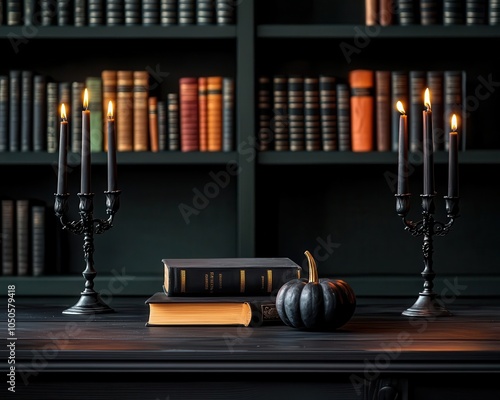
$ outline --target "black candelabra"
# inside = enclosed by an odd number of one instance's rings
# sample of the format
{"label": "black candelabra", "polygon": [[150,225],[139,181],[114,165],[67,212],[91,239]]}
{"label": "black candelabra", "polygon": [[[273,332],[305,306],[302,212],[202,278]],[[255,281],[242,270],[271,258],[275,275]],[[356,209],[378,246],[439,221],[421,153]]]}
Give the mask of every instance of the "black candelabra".
{"label": "black candelabra", "polygon": [[109,313],[115,311],[105,303],[100,296],[94,289],[94,279],[97,273],[94,267],[94,234],[100,234],[112,228],[113,219],[115,214],[119,208],[119,200],[120,190],[104,191],[106,198],[106,209],[107,219],[97,219],[93,217],[93,201],[94,193],[78,193],[79,201],[79,211],[80,219],[73,221],[66,221],[69,194],[55,194],[55,203],[54,205],[55,215],[59,218],[63,228],[77,235],[83,235],[84,244],[83,249],[85,264],[85,270],[81,273],[85,279],[85,289],[81,292],[81,296],[78,302],[71,307],[63,311],[64,314],[84,314]]}
{"label": "black candelabra", "polygon": [[452,314],[439,302],[436,294],[433,289],[434,285],[433,281],[436,275],[433,269],[433,236],[444,236],[448,234],[455,220],[458,216],[459,208],[458,204],[459,197],[444,196],[448,221],[444,223],[435,220],[433,216],[435,210],[434,201],[435,195],[430,195],[422,194],[422,218],[418,221],[407,220],[406,216],[410,208],[410,194],[396,194],[396,210],[398,215],[402,218],[404,225],[404,229],[409,232],[412,236],[423,236],[423,243],[422,247],[424,268],[421,274],[424,279],[423,289],[419,294],[418,298],[413,305],[402,313],[404,316],[421,317],[425,317],[448,316]]}

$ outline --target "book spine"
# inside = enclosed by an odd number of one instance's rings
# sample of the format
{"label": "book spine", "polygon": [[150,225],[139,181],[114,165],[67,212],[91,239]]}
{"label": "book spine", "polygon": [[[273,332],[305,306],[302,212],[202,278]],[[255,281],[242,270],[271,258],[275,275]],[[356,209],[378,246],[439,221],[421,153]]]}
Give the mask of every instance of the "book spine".
{"label": "book spine", "polygon": [[235,5],[236,3],[232,0],[216,0],[216,19],[217,25],[230,25],[235,23]]}
{"label": "book spine", "polygon": [[22,17],[25,26],[29,26],[36,25],[35,16],[38,11],[36,8],[38,2],[34,0],[24,0],[23,14]]}
{"label": "book spine", "polygon": [[88,26],[92,27],[105,25],[105,9],[104,0],[88,0]]}
{"label": "book spine", "polygon": [[397,101],[401,101],[405,110],[409,110],[409,75],[407,71],[391,71],[391,94],[392,116],[391,132],[392,140],[391,139],[392,147],[392,151],[398,151],[399,135],[398,136],[400,113],[396,108]]}
{"label": "book spine", "polygon": [[392,115],[391,98],[391,71],[385,70],[377,70],[375,73],[376,108],[376,150],[382,152],[391,151],[391,119]]}
{"label": "book spine", "polygon": [[167,102],[163,100],[158,100],[157,103],[158,125],[157,129],[158,131],[158,151],[168,151],[168,137],[167,120],[168,122],[167,113]]}
{"label": "book spine", "polygon": [[73,5],[71,0],[56,0],[56,26],[69,26],[73,24],[72,18],[73,14]]}
{"label": "book spine", "polygon": [[222,151],[222,76],[211,76],[207,78],[207,151]]}
{"label": "book spine", "polygon": [[351,151],[351,137],[350,133],[351,131],[350,124],[351,126],[350,115],[350,94],[349,87],[347,83],[337,83],[336,87],[337,95],[337,111],[338,133],[338,151]]}
{"label": "book spine", "polygon": [[321,150],[320,112],[319,95],[319,82],[318,77],[308,76],[304,80],[304,103],[305,111],[304,109],[305,131],[305,149],[308,151],[317,151]]}
{"label": "book spine", "polygon": [[23,4],[22,0],[6,0],[6,16],[8,26],[15,26],[22,25]]}
{"label": "book spine", "polygon": [[488,23],[488,24],[493,26],[498,25],[500,25],[500,0],[489,0],[489,6],[487,11]]}
{"label": "book spine", "polygon": [[290,147],[291,151],[305,151],[305,133],[304,100],[304,77],[300,76],[290,76],[287,83],[288,87],[288,101],[289,123]]}
{"label": "book spine", "polygon": [[430,25],[438,25],[442,24],[442,1],[438,0],[420,0],[420,17],[421,25],[427,26]]}
{"label": "book spine", "polygon": [[57,135],[58,113],[58,82],[47,82],[47,126],[46,130],[47,138],[47,152],[52,153],[56,153],[58,148]]}
{"label": "book spine", "polygon": [[29,200],[23,199],[18,199],[15,204],[16,208],[15,214],[16,218],[15,230],[16,232],[16,249],[17,271],[17,275],[21,276],[25,276],[29,275],[30,255],[31,255],[30,248],[30,243],[29,212],[30,207]]}
{"label": "book spine", "polygon": [[165,279],[164,289],[167,295],[172,296],[208,296],[231,295],[268,295],[278,290],[283,284],[292,279],[300,278],[300,271],[294,267],[277,269],[270,267],[209,269],[205,268],[188,268],[172,267],[170,266],[166,268],[167,279]]}
{"label": "book spine", "polygon": [[379,20],[378,16],[379,0],[365,0],[365,25],[369,26],[373,26],[378,24]]}
{"label": "book spine", "polygon": [[41,75],[34,75],[33,108],[33,151],[38,152],[46,151],[46,122],[46,81],[45,76]]}
{"label": "book spine", "polygon": [[272,125],[272,96],[271,79],[267,76],[259,76],[257,83],[258,90],[257,95],[258,132],[258,139],[257,137],[259,151],[267,151],[272,150],[272,140],[273,136],[271,127]]}
{"label": "book spine", "polygon": [[222,83],[222,151],[227,152],[231,151],[235,148],[234,141],[235,130],[234,129],[235,124],[234,117],[234,110],[235,106],[234,103],[235,99],[234,86],[234,79],[231,77],[224,77]]}
{"label": "book spine", "polygon": [[397,0],[397,8],[399,12],[399,25],[404,26],[413,25],[417,24],[419,20],[416,11],[416,5],[415,0]]}
{"label": "book spine", "polygon": [[199,102],[198,97],[198,79],[195,77],[184,77],[179,80],[180,133],[181,143],[181,150],[184,152],[199,151],[199,113],[198,106]]}
{"label": "book spine", "polygon": [[443,25],[447,26],[454,25],[463,25],[465,22],[465,16],[463,0],[443,0]]}
{"label": "book spine", "polygon": [[3,74],[0,78],[0,152],[5,152],[9,151],[9,76]]}
{"label": "book spine", "polygon": [[46,207],[43,205],[33,205],[31,209],[31,270],[33,276],[39,276],[44,274],[46,269],[46,255],[45,251],[46,241]]}
{"label": "book spine", "polygon": [[[425,108],[424,101],[424,94],[426,87],[426,71],[409,71],[409,78],[410,104],[410,112],[408,117],[409,131],[409,151],[414,153],[423,151],[423,123],[422,112]],[[433,97],[431,92],[431,105],[433,105]]]}
{"label": "book spine", "polygon": [[123,0],[106,0],[105,4],[106,12],[105,11],[106,25],[109,26],[119,26],[124,24],[124,5]]}
{"label": "book spine", "polygon": [[155,152],[159,152],[158,122],[158,100],[156,96],[150,96],[148,99],[148,113],[149,129],[149,133],[150,151]]}
{"label": "book spine", "polygon": [[72,152],[77,153],[81,153],[82,147],[82,119],[83,99],[85,86],[84,82],[74,81],[71,87],[71,115],[69,116],[70,120],[70,148]]}
{"label": "book spine", "polygon": [[82,27],[87,25],[87,1],[85,0],[74,0],[74,26],[77,27]]}
{"label": "book spine", "polygon": [[15,200],[7,199],[3,199],[1,203],[2,207],[1,211],[2,233],[2,239],[1,243],[2,253],[1,251],[2,259],[2,275],[7,276],[11,276],[15,274]]}
{"label": "book spine", "polygon": [[148,108],[149,86],[149,73],[146,71],[139,70],[137,71],[133,71],[133,79],[134,83],[133,88],[133,148],[135,152],[148,151],[149,147],[148,128]]}
{"label": "book spine", "polygon": [[213,25],[216,19],[215,16],[215,4],[214,0],[196,0],[196,25]]}
{"label": "book spine", "polygon": [[115,122],[117,131],[117,151],[129,152],[134,150],[133,141],[133,133],[134,129],[133,122],[133,88],[134,84],[133,79],[133,71],[123,70],[117,70],[117,101]]}
{"label": "book spine", "polygon": [[41,15],[40,18],[40,22],[41,26],[51,26],[55,25],[56,18],[54,10],[54,8],[56,4],[53,0],[40,0],[40,11]]}
{"label": "book spine", "polygon": [[289,151],[289,124],[288,107],[287,109],[288,102],[287,77],[283,75],[275,75],[273,78],[273,85],[272,89],[273,95],[273,106],[274,116],[273,120],[274,142],[274,151]]}
{"label": "book spine", "polygon": [[10,70],[9,91],[9,150],[12,152],[16,152],[20,150],[20,135],[21,123],[20,119],[21,115],[20,113],[21,107],[21,70]]}
{"label": "book spine", "polygon": [[208,92],[207,85],[207,77],[198,77],[198,90],[199,112],[199,151],[204,152],[208,150],[208,134],[207,111]]}
{"label": "book spine", "polygon": [[487,25],[488,7],[488,0],[466,0],[465,7],[465,11],[466,19],[465,21],[467,26],[482,25]]}
{"label": "book spine", "polygon": [[142,3],[142,26],[150,26],[159,25],[160,19],[160,7],[159,0],[142,0],[141,5]]}
{"label": "book spine", "polygon": [[178,15],[178,11],[177,4],[178,0],[160,0],[160,26],[170,26],[177,25],[178,18],[177,13]]}
{"label": "book spine", "polygon": [[21,120],[20,135],[20,152],[28,152],[33,150],[33,77],[33,72],[29,70],[23,70],[21,74],[21,112],[20,116]]}
{"label": "book spine", "polygon": [[389,26],[394,24],[395,17],[394,8],[394,4],[393,4],[395,0],[379,0],[379,11],[378,9],[379,17],[378,15],[379,20],[379,24],[382,26]]}
{"label": "book spine", "polygon": [[196,7],[195,0],[178,0],[178,24],[182,26],[192,25],[196,24]]}
{"label": "book spine", "polygon": [[319,78],[320,113],[320,126],[322,144],[321,146],[324,151],[334,151],[338,150],[338,133],[337,110],[337,99],[336,86],[337,80],[335,76],[324,75],[320,75]]}
{"label": "book spine", "polygon": [[349,74],[349,83],[351,90],[351,97],[350,101],[351,111],[351,147],[353,152],[365,152],[374,150],[373,142],[374,112],[374,96],[373,92],[374,86],[374,73],[370,70],[352,70]]}
{"label": "book spine", "polygon": [[167,124],[168,130],[168,150],[173,151],[178,151],[181,149],[180,130],[179,98],[179,95],[176,93],[169,93],[167,96],[167,116],[168,120]]}
{"label": "book spine", "polygon": [[102,80],[100,76],[88,76],[85,81],[89,97],[89,103],[88,108],[90,112],[90,136],[91,140],[90,147],[91,152],[102,152],[103,150],[104,127],[103,122],[103,111],[102,88]]}

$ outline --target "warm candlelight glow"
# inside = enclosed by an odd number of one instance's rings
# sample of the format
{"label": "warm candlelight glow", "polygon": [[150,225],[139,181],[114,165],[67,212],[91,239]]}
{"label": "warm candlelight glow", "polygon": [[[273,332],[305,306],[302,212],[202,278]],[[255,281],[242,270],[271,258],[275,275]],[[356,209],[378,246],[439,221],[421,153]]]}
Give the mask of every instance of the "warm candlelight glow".
{"label": "warm candlelight glow", "polygon": [[398,101],[396,105],[397,108],[400,113],[404,115],[405,113],[406,115],[405,110],[401,101]]}
{"label": "warm candlelight glow", "polygon": [[84,93],[83,106],[86,111],[88,108],[88,103],[89,101],[88,99],[89,95],[88,97],[88,92],[87,88],[85,88]]}
{"label": "warm candlelight glow", "polygon": [[64,103],[62,103],[61,108],[61,118],[62,120],[66,120],[67,116],[66,117],[66,112]]}
{"label": "warm candlelight glow", "polygon": [[424,98],[424,103],[428,111],[432,110],[431,109],[430,95],[428,87],[425,91]]}
{"label": "warm candlelight glow", "polygon": [[109,119],[113,118],[113,106],[112,101],[109,101],[108,106],[108,110],[107,114]]}
{"label": "warm candlelight glow", "polygon": [[453,114],[451,120],[451,128],[453,132],[456,132],[457,130],[457,118],[455,114]]}

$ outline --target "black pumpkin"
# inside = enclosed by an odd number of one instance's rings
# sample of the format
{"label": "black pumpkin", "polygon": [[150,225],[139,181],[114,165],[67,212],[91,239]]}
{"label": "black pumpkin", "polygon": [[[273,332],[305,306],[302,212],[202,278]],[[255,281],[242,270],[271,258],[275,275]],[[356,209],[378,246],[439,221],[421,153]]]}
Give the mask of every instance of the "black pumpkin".
{"label": "black pumpkin", "polygon": [[356,306],[356,296],[351,286],[342,280],[335,280],[327,278],[319,278],[315,261],[310,253],[306,250],[305,254],[308,260],[309,274],[308,279],[294,279],[284,284],[279,290],[276,296],[276,303],[277,311],[281,319],[286,325],[297,328],[316,330],[330,330],[339,328],[348,322],[354,313]]}

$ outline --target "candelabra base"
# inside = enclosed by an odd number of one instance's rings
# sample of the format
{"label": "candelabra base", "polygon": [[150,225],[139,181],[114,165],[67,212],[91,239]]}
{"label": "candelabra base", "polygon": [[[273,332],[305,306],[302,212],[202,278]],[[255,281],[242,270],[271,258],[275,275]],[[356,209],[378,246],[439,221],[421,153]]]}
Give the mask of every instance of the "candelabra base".
{"label": "candelabra base", "polygon": [[436,294],[432,293],[430,294],[421,292],[418,298],[413,306],[402,312],[402,315],[412,317],[433,317],[450,316],[452,315],[443,305],[438,302],[436,298]]}
{"label": "candelabra base", "polygon": [[107,305],[101,298],[97,292],[94,291],[90,292],[81,292],[81,296],[78,302],[73,306],[61,312],[64,314],[72,314],[83,315],[94,314],[111,313],[115,312],[112,308]]}

